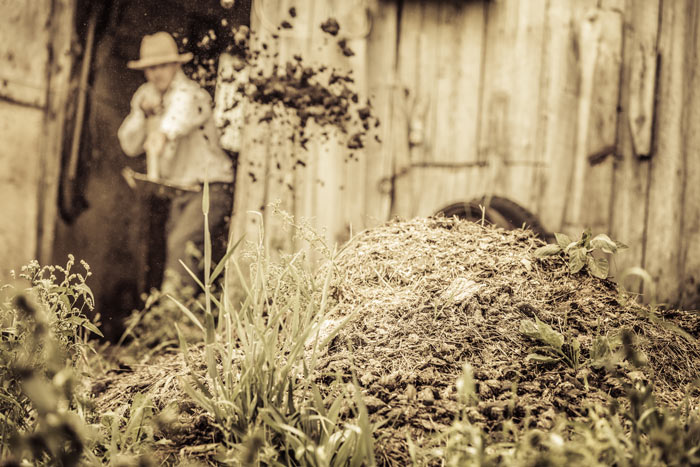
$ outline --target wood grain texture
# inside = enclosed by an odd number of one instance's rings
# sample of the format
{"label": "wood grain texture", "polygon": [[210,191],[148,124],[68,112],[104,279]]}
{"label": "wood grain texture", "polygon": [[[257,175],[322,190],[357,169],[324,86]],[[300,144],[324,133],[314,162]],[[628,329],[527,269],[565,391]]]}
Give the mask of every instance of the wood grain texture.
{"label": "wood grain texture", "polygon": [[402,10],[398,56],[398,78],[406,90],[404,97],[397,93],[394,117],[401,139],[395,149],[397,174],[394,197],[394,213],[406,217],[430,215],[454,201],[465,201],[478,194],[478,178],[470,164],[478,163],[478,133],[484,33],[484,4],[477,2],[406,2]]}
{"label": "wood grain texture", "polygon": [[[685,84],[686,96],[683,107],[683,140],[685,144],[682,163],[683,185],[680,242],[678,246],[681,252],[680,291],[681,306],[697,310],[700,306],[700,146],[700,133],[697,129],[700,125],[700,60],[697,53],[700,48],[700,7],[697,2],[693,2],[686,11],[689,27],[686,52],[686,79]],[[675,294],[668,297],[675,298]]]}
{"label": "wood grain texture", "polygon": [[49,24],[52,4],[51,0],[35,0],[28,2],[13,0],[0,2],[0,55],[3,64],[0,73],[0,99],[22,105],[43,108],[47,105],[48,66],[50,33],[46,25]]}
{"label": "wood grain texture", "polygon": [[599,9],[594,13],[600,23],[601,31],[597,45],[597,54],[593,74],[593,91],[591,97],[588,130],[583,157],[585,162],[584,177],[578,223],[580,228],[590,227],[595,233],[609,233],[610,229],[613,186],[614,161],[617,143],[617,126],[620,97],[620,75],[621,71],[623,20],[621,12],[615,10]]}
{"label": "wood grain texture", "polygon": [[659,48],[662,57],[659,78],[656,137],[657,143],[651,162],[646,225],[647,234],[644,266],[656,281],[659,301],[672,301],[677,295],[678,286],[682,278],[680,249],[682,232],[684,171],[684,139],[683,110],[686,106],[687,92],[686,79],[688,71],[687,64],[689,49],[693,43],[692,15],[688,14],[695,2],[689,1],[662,2]]}
{"label": "wood grain texture", "polygon": [[40,158],[42,141],[38,134],[44,119],[44,114],[42,110],[8,103],[0,101],[0,132],[3,136],[3,143],[0,149],[0,165],[3,169],[0,173],[0,211],[6,219],[11,220],[0,225],[0,257],[2,261],[0,268],[0,279],[9,280],[9,270],[18,268],[36,257],[37,249],[37,223],[39,215],[37,197],[41,175]]}
{"label": "wood grain texture", "polygon": [[[644,262],[644,251],[646,240],[646,219],[650,160],[641,160],[637,157],[638,151],[633,129],[629,123],[635,111],[633,102],[639,99],[638,83],[647,78],[638,76],[642,72],[638,67],[637,57],[640,49],[651,48],[656,56],[659,20],[659,1],[647,1],[624,10],[624,45],[620,103],[621,111],[618,121],[617,157],[614,162],[613,198],[610,229],[611,237],[630,246],[612,261],[617,273],[631,267],[642,267]],[[635,292],[641,291],[635,284],[625,284],[634,287]]]}
{"label": "wood grain texture", "polygon": [[59,176],[60,171],[61,151],[63,144],[63,132],[69,93],[69,80],[73,57],[70,51],[74,32],[72,21],[75,11],[75,0],[53,0],[53,10],[48,27],[50,55],[52,59],[48,64],[47,110],[43,125],[43,141],[40,155],[42,171],[39,187],[38,237],[37,256],[42,265],[51,262],[57,216]]}
{"label": "wood grain texture", "polygon": [[[535,197],[532,176],[510,168],[537,163],[542,158],[536,152],[536,140],[542,120],[538,118],[541,103],[542,57],[545,28],[547,2],[534,0],[526,3],[511,0],[487,2],[483,84],[482,90],[481,125],[479,139],[480,159],[496,166],[492,171],[493,178],[490,182],[493,194],[505,196],[526,207],[531,208]],[[519,162],[511,167],[510,162]]]}
{"label": "wood grain texture", "polygon": [[578,62],[578,39],[574,21],[577,14],[574,0],[573,1],[551,2],[547,11],[546,26],[546,39],[544,45],[543,88],[544,100],[540,116],[544,126],[542,146],[542,159],[544,168],[539,172],[537,191],[537,201],[535,211],[544,225],[552,231],[563,232],[567,205],[570,175],[573,166],[576,141],[577,119],[578,114],[573,110],[577,108],[580,85],[580,76]]}
{"label": "wood grain texture", "polygon": [[398,85],[396,75],[396,50],[398,19],[398,4],[390,0],[380,2],[372,11],[372,28],[367,41],[367,86],[373,109],[379,121],[379,127],[374,129],[378,138],[370,137],[367,142],[365,155],[366,161],[366,179],[364,209],[364,226],[379,225],[389,218],[391,206],[391,191],[386,189],[392,173],[393,159],[395,150],[393,132],[396,125],[394,120],[393,107],[394,92]]}

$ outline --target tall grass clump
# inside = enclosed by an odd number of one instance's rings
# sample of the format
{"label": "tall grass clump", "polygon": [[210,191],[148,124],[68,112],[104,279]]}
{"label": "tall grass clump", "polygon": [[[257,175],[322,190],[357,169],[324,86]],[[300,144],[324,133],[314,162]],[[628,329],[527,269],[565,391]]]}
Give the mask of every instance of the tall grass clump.
{"label": "tall grass clump", "polygon": [[[178,306],[201,332],[207,369],[204,378],[197,375],[191,347],[182,336],[179,344],[191,371],[189,376],[180,380],[184,391],[212,416],[222,438],[215,457],[220,463],[249,465],[303,465],[320,466],[374,465],[372,431],[366,409],[357,390],[346,390],[339,378],[336,388],[324,393],[313,380],[318,351],[328,344],[340,327],[321,338],[324,320],[329,310],[329,286],[332,268],[323,277],[317,278],[310,271],[304,255],[299,253],[273,263],[264,248],[262,229],[255,249],[250,258],[250,274],[244,273],[240,260],[234,254],[241,242],[236,243],[216,266],[212,265],[210,236],[208,228],[208,186],[204,185],[203,210],[205,219],[204,274],[203,282],[190,271],[204,292],[203,319],[177,301]],[[243,299],[234,304],[226,287],[218,298],[212,292],[213,283],[224,272],[227,261],[242,291]]]}

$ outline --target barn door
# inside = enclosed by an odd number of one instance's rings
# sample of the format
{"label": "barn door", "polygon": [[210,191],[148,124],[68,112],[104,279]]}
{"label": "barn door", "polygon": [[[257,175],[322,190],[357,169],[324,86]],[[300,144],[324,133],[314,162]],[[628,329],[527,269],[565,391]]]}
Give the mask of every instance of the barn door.
{"label": "barn door", "polygon": [[37,257],[45,263],[50,256],[54,220],[57,179],[66,91],[65,87],[71,59],[70,51],[74,0],[7,0],[0,3],[0,134],[4,135],[0,150],[0,207],[4,222],[0,223],[0,259],[2,266],[1,279],[8,268],[15,268]]}

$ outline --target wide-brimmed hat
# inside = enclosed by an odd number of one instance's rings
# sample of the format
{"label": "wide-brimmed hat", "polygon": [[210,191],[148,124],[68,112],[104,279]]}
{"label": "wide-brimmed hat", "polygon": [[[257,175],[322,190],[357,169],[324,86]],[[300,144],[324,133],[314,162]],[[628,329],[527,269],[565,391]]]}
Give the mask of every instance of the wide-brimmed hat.
{"label": "wide-brimmed hat", "polygon": [[192,59],[193,55],[192,53],[179,54],[177,46],[172,36],[166,32],[158,32],[152,35],[146,35],[142,40],[140,50],[140,56],[139,60],[127,62],[128,69],[144,69],[153,66],[170,63],[185,63]]}

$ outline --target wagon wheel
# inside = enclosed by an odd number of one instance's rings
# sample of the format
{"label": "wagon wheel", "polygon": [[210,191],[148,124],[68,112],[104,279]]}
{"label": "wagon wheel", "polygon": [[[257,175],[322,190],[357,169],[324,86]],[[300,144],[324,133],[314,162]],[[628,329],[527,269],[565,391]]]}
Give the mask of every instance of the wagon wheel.
{"label": "wagon wheel", "polygon": [[[436,215],[443,215],[448,218],[455,217],[476,222],[481,222],[482,218],[482,214],[481,203],[477,201],[472,201],[468,202],[460,202],[452,204],[437,212]],[[513,228],[506,218],[493,208],[489,207],[483,213],[483,218],[486,223],[509,229]]]}
{"label": "wagon wheel", "polygon": [[[530,229],[540,238],[546,241],[552,239],[553,235],[543,227],[536,215],[509,199],[497,196],[490,197],[490,202],[484,213],[484,220],[491,224],[508,229],[513,229],[523,227]],[[485,197],[467,202],[460,202],[452,204],[440,210],[437,214],[441,213],[446,217],[451,217],[455,216],[459,218],[479,222],[482,218],[481,206],[485,206],[486,198]]]}

